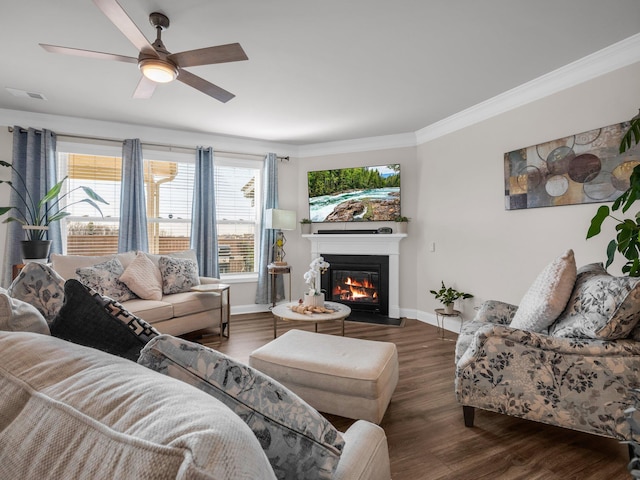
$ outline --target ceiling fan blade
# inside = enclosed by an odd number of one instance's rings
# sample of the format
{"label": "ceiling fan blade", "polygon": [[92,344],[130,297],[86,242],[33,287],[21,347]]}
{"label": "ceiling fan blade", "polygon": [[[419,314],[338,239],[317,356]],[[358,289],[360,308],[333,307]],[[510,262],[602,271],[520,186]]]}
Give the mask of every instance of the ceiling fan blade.
{"label": "ceiling fan blade", "polygon": [[177,79],[182,82],[216,99],[224,103],[225,103],[235,97],[235,95],[185,70],[180,69]]}
{"label": "ceiling fan blade", "polygon": [[231,44],[203,48],[171,54],[167,58],[181,67],[188,67],[204,65],[249,60],[239,43],[233,43]]}
{"label": "ceiling fan blade", "polygon": [[140,52],[150,53],[157,57],[156,52],[149,42],[126,12],[116,0],[94,0],[94,3]]}
{"label": "ceiling fan blade", "polygon": [[142,76],[134,92],[133,97],[135,99],[146,99],[151,98],[154,92],[157,85],[156,83],[144,76]]}
{"label": "ceiling fan blade", "polygon": [[137,58],[113,54],[80,49],[44,44],[39,44],[43,49],[51,53],[56,53],[105,60],[111,60],[137,64],[138,60]]}

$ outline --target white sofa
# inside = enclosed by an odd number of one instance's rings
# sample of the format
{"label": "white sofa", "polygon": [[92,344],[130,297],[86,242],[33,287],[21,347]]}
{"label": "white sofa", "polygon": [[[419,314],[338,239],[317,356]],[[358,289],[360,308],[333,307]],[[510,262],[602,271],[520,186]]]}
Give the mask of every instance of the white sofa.
{"label": "white sofa", "polygon": [[[0,331],[0,349],[3,359],[0,365],[0,478],[17,478],[130,479],[137,478],[203,480],[291,478],[284,472],[276,474],[261,445],[262,441],[234,411],[217,399],[198,388],[125,359],[39,333]],[[386,436],[381,428],[368,422],[358,420],[343,434],[344,444],[333,478],[339,480],[389,480],[390,472]],[[294,455],[288,461],[299,461]]]}
{"label": "white sofa", "polygon": [[[137,298],[120,302],[126,309],[149,323],[163,334],[178,335],[218,325],[223,306],[221,296],[214,292],[193,292],[189,291],[162,296],[161,300],[149,300]],[[76,278],[76,269],[93,266],[117,257],[125,270],[136,257],[136,252],[127,252],[114,255],[100,256],[85,256],[52,254],[50,259],[52,268],[65,280]],[[168,254],[170,257],[195,259],[195,254],[191,249],[183,252]],[[201,284],[220,283],[219,279],[207,277],[199,277]],[[161,255],[145,254],[157,265]]]}

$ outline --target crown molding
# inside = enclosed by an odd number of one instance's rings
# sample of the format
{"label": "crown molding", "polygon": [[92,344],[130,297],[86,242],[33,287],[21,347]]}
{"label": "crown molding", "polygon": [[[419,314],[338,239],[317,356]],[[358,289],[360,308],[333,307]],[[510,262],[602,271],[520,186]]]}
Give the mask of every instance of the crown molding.
{"label": "crown molding", "polygon": [[299,146],[298,153],[298,158],[313,157],[325,155],[340,154],[389,149],[411,147],[416,147],[416,136],[414,132],[407,133],[374,137],[370,137],[357,139],[304,145]]}
{"label": "crown molding", "polygon": [[512,89],[474,106],[464,110],[415,132],[418,145],[422,144],[461,129],[538,100],[640,61],[640,33],[628,38],[526,83]]}

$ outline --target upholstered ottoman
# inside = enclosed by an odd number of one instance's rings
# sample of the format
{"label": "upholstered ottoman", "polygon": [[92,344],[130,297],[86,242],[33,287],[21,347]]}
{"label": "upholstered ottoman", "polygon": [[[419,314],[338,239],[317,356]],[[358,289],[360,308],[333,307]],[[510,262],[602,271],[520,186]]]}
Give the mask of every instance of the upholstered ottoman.
{"label": "upholstered ottoman", "polygon": [[319,411],[349,418],[366,420],[379,424],[383,417],[398,381],[399,368],[396,346],[392,343],[366,340],[295,330],[291,330],[251,353],[249,362],[251,366],[275,379],[292,390]]}

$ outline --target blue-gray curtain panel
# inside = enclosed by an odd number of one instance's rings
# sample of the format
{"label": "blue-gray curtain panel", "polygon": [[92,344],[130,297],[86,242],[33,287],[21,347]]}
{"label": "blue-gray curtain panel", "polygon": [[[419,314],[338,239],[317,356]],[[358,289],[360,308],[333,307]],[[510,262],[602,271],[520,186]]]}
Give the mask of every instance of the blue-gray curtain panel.
{"label": "blue-gray curtain panel", "polygon": [[217,227],[216,229],[216,221],[215,194],[214,181],[214,156],[212,147],[205,148],[199,146],[196,150],[196,157],[195,180],[193,196],[191,230],[190,247],[195,250],[199,266],[200,275],[210,277],[219,278]]}
{"label": "blue-gray curtain panel", "polygon": [[144,162],[141,143],[139,139],[127,139],[123,142],[122,165],[121,194],[120,217],[118,247],[119,252],[138,250],[148,252],[148,236],[144,178]]}
{"label": "blue-gray curtain panel", "polygon": [[[12,165],[22,176],[24,183],[13,170],[11,182],[21,195],[26,196],[28,191],[35,204],[57,183],[56,164],[56,133],[46,130],[24,129],[18,126],[14,126],[13,135],[13,142]],[[25,235],[19,222],[10,222],[8,226],[5,267],[3,273],[2,284],[6,286],[11,283],[12,265],[22,263],[22,256],[20,246],[20,241],[25,240]],[[51,253],[62,253],[62,242],[61,231],[59,222],[54,222],[49,227],[47,238],[52,241],[51,248]],[[12,190],[10,200],[12,205],[20,207],[24,210],[16,192]],[[50,215],[58,211],[57,205],[52,205]],[[14,212],[10,212],[9,216],[17,216]]]}
{"label": "blue-gray curtain panel", "polygon": [[[260,223],[262,231],[260,236],[258,282],[257,286],[255,303],[260,304],[272,304],[272,290],[270,278],[268,271],[268,266],[276,237],[276,231],[272,229],[265,229],[265,211],[268,209],[278,208],[278,181],[277,156],[273,153],[269,153],[266,157],[264,163],[263,190],[263,197]],[[276,275],[276,301],[284,299],[284,284],[282,275]]]}

